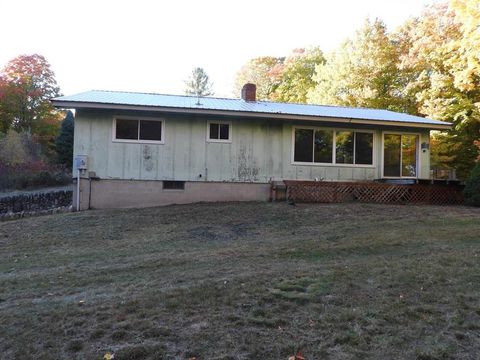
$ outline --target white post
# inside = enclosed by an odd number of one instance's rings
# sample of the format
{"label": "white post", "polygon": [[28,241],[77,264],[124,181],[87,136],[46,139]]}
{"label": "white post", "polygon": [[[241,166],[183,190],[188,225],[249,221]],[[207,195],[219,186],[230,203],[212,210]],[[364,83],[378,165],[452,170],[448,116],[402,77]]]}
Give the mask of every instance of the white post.
{"label": "white post", "polygon": [[80,171],[82,170],[78,169],[77,170],[77,183],[76,200],[76,210],[79,211],[80,211]]}

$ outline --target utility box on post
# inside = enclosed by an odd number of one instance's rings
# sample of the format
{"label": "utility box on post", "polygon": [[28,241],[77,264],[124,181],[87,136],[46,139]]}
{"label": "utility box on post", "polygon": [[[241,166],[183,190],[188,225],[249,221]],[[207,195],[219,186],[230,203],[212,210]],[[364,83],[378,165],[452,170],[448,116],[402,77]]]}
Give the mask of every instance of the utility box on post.
{"label": "utility box on post", "polygon": [[80,209],[80,195],[81,187],[80,185],[81,173],[83,174],[86,172],[88,164],[87,163],[88,158],[87,155],[77,155],[74,159],[74,168],[76,171],[77,178],[76,187],[76,205],[75,207],[78,212]]}
{"label": "utility box on post", "polygon": [[87,170],[88,162],[87,164],[88,159],[87,155],[77,155],[74,160],[74,166],[75,170]]}

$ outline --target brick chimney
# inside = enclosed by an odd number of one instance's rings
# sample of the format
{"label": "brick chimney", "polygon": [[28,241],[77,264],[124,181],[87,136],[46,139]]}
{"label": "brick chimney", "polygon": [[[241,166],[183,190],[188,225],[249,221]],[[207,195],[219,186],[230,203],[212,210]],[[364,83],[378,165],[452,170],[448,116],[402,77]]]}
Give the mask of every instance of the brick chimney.
{"label": "brick chimney", "polygon": [[251,83],[248,83],[244,85],[241,92],[241,97],[244,101],[255,102],[256,100],[256,85]]}

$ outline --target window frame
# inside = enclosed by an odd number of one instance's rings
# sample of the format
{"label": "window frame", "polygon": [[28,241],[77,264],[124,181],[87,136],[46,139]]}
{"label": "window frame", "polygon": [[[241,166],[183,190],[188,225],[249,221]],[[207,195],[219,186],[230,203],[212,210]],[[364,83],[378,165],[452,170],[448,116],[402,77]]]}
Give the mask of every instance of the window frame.
{"label": "window frame", "polygon": [[[232,122],[230,121],[223,121],[209,120],[207,121],[206,132],[206,140],[207,142],[216,143],[231,143],[232,141]],[[210,124],[227,125],[229,126],[229,133],[228,131],[229,138],[227,139],[211,139],[210,136]]]}
{"label": "window frame", "polygon": [[[121,143],[147,144],[161,144],[161,145],[165,144],[165,119],[163,118],[152,117],[136,116],[128,116],[116,115],[113,116],[112,137],[112,142]],[[117,120],[134,120],[138,121],[138,138],[140,135],[140,121],[144,120],[145,121],[156,121],[161,122],[161,140],[148,140],[136,139],[138,140],[130,139],[116,139],[116,126]]]}
{"label": "window frame", "polygon": [[[292,126],[291,165],[319,166],[338,167],[370,168],[376,168],[376,155],[375,146],[376,148],[375,130],[346,128],[323,127],[301,126]],[[332,147],[332,163],[308,162],[301,162],[295,161],[295,130],[297,129],[313,130],[314,132],[317,130],[328,130],[333,132]],[[354,164],[336,163],[336,140],[337,132],[341,132],[346,131],[356,133],[358,132],[363,133],[368,133],[372,134],[372,164]],[[353,158],[355,162],[356,139],[356,135],[354,135],[354,139]]]}
{"label": "window frame", "polygon": [[[421,158],[419,149],[421,141],[421,133],[411,132],[405,131],[382,131],[381,162],[381,174],[382,178],[387,179],[416,179],[420,178],[419,173],[421,169]],[[416,176],[402,176],[401,168],[402,160],[402,152],[399,153],[401,154],[400,161],[400,176],[384,176],[384,165],[385,155],[384,157],[385,136],[386,134],[399,135],[412,135],[416,136]]]}

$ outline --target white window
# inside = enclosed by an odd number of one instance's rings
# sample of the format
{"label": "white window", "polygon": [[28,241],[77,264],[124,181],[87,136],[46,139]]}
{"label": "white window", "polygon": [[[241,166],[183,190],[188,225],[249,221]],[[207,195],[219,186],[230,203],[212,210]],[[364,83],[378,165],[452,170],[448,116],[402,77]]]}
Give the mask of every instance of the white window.
{"label": "white window", "polygon": [[293,162],[298,163],[329,164],[373,165],[373,132],[348,130],[319,129],[313,128],[294,128],[294,132],[293,139],[294,143],[293,150]]}
{"label": "white window", "polygon": [[231,142],[231,122],[227,122],[207,121],[207,140],[211,142]]}
{"label": "white window", "polygon": [[113,140],[121,142],[130,142],[153,143],[164,143],[164,121],[160,119],[144,118],[122,117],[114,117],[113,128]]}

